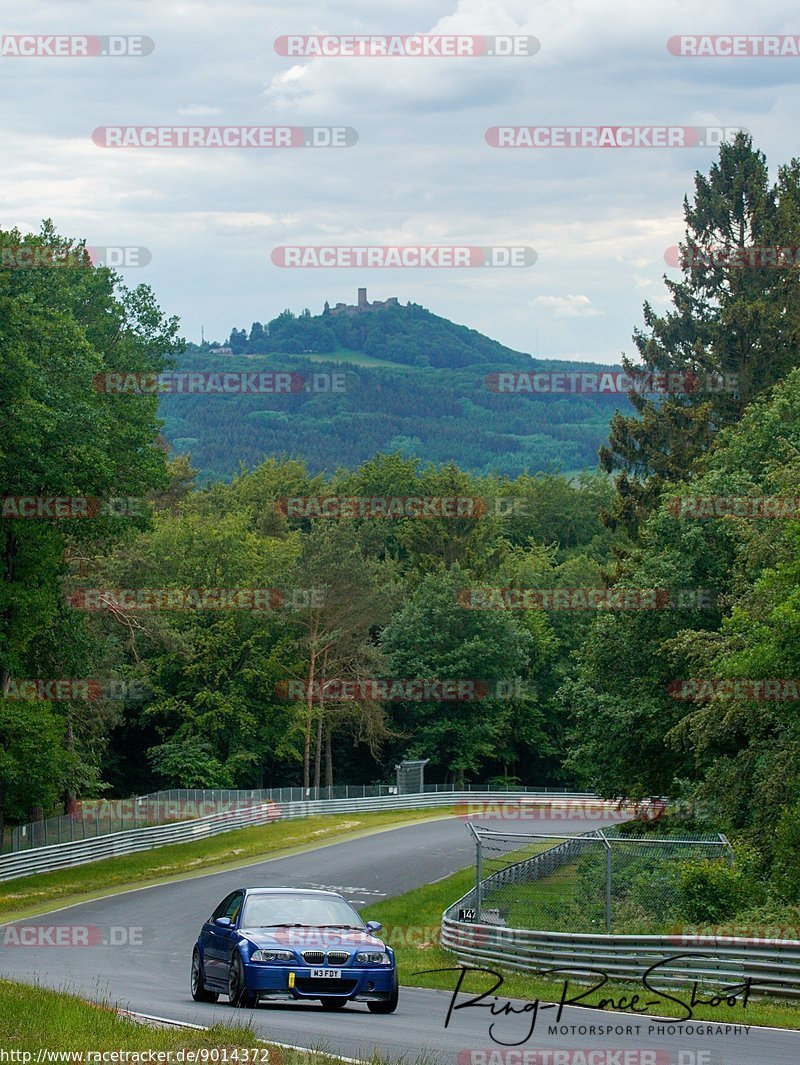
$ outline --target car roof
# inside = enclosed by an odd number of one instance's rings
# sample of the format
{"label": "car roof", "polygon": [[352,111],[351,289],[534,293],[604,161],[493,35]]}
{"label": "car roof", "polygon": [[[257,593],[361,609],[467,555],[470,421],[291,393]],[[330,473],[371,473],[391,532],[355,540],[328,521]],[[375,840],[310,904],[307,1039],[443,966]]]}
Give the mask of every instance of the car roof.
{"label": "car roof", "polygon": [[319,889],[306,889],[291,887],[247,887],[238,889],[242,891],[246,894],[286,894],[316,897],[330,897],[342,899],[342,896],[337,892]]}

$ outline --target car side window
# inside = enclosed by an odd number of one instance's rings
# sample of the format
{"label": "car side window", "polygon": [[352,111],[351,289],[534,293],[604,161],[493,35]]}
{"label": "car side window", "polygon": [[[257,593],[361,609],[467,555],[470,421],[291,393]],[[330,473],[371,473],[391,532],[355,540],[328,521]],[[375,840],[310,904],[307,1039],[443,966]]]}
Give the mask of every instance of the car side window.
{"label": "car side window", "polygon": [[244,897],[241,892],[236,892],[231,898],[230,904],[224,915],[229,917],[234,924],[235,924],[240,913]]}
{"label": "car side window", "polygon": [[225,916],[229,916],[228,909],[236,895],[237,897],[238,892],[233,892],[222,901],[213,912],[210,919],[212,922],[221,917]]}

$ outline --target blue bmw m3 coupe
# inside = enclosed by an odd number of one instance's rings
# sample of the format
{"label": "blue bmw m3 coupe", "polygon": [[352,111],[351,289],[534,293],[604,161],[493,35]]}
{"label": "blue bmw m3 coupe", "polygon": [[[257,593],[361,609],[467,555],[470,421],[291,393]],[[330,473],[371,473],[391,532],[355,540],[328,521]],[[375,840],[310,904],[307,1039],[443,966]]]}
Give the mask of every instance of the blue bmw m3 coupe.
{"label": "blue bmw m3 coupe", "polygon": [[287,888],[241,888],[230,893],[216,908],[203,926],[193,951],[191,967],[191,995],[196,1002],[216,1002],[220,994],[226,995],[231,1006],[255,1007],[260,1000],[318,1000],[325,1009],[340,1009],[350,1001],[365,1001],[372,1013],[394,1013],[398,1003],[398,980],[394,952],[375,935],[382,927],[377,921],[364,923],[350,904],[336,892]]}

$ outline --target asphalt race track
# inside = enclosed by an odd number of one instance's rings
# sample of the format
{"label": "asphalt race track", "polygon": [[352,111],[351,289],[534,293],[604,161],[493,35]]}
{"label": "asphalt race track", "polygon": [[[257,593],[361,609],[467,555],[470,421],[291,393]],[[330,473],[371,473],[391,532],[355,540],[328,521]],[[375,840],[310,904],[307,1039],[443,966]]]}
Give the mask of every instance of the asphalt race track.
{"label": "asphalt race track", "polygon": [[[46,929],[39,940],[58,935],[44,926],[86,926],[90,946],[10,946],[7,935],[0,943],[0,974],[10,978],[75,991],[93,998],[105,998],[140,1013],[204,1025],[242,1019],[274,1041],[297,1046],[318,1047],[354,1058],[367,1058],[376,1049],[388,1058],[414,1061],[420,1054],[446,1065],[456,1062],[459,1051],[485,1048],[500,1049],[488,1034],[492,1019],[498,1022],[494,1038],[510,1045],[522,1041],[530,1029],[532,1015],[492,1018],[488,1009],[473,1008],[454,1013],[448,1028],[443,1027],[451,995],[443,991],[402,988],[397,1013],[374,1017],[364,1004],[354,1004],[338,1012],[324,1012],[317,1004],[262,1004],[257,1010],[233,1010],[225,1004],[196,1005],[189,994],[189,967],[192,947],[201,925],[217,902],[232,889],[241,885],[325,887],[339,891],[358,907],[436,880],[472,863],[475,845],[463,821],[450,818],[410,825],[226,872],[216,873],[89,902],[17,923]],[[796,1065],[800,1060],[800,1033],[761,1029],[724,1034],[690,1033],[675,1022],[567,1007],[560,1021],[570,1032],[548,1035],[555,1010],[540,1012],[533,1036],[516,1050],[624,1048],[660,1050],[656,1065]],[[536,822],[542,831],[579,833],[599,826],[599,821]],[[571,1031],[572,1026],[620,1025],[631,1034],[594,1035]],[[509,1064],[527,1065],[521,1057],[508,1057]],[[708,1028],[707,1022],[690,1022],[688,1027]]]}

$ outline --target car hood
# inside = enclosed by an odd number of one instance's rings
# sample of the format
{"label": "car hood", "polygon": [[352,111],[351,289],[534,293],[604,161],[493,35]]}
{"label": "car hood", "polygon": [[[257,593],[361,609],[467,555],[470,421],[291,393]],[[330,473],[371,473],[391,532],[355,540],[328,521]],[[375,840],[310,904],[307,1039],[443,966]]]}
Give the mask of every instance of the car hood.
{"label": "car hood", "polygon": [[337,929],[314,929],[296,928],[276,929],[244,928],[239,931],[241,936],[247,939],[260,949],[271,948],[280,948],[294,950],[371,949],[384,949],[385,945],[382,940],[366,932]]}

